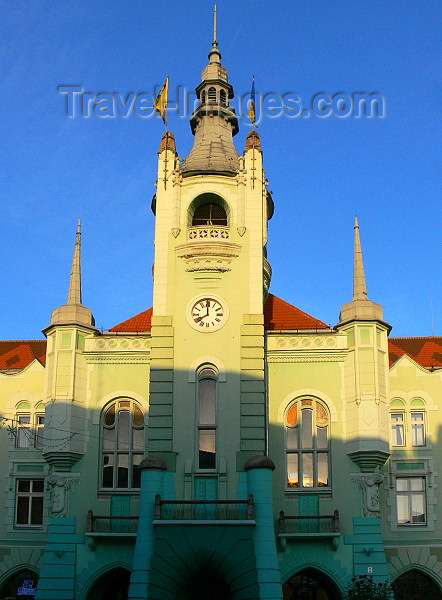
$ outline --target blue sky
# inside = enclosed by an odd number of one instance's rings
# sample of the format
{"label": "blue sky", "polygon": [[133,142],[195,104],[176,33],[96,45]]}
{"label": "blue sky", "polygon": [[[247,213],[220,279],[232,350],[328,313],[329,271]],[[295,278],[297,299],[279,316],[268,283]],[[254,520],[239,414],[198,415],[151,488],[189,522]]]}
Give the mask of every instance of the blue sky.
{"label": "blue sky", "polygon": [[[264,117],[259,124],[266,173],[275,204],[275,214],[270,223],[268,251],[273,270],[272,292],[332,326],[337,323],[340,306],[352,298],[353,215],[358,214],[369,297],[384,306],[384,317],[393,327],[392,336],[432,335],[442,335],[440,128],[441,124],[440,31],[442,8],[440,1],[283,1],[221,0],[217,2],[219,48],[236,94],[248,94],[254,73],[257,94],[298,94],[307,110],[315,94],[377,92],[385,98],[385,118],[326,117]],[[149,208],[156,176],[157,149],[164,127],[159,117],[143,119],[132,112],[127,118],[67,117],[65,96],[57,90],[62,85],[76,85],[90,93],[153,93],[169,74],[171,101],[176,100],[178,86],[193,92],[207,59],[212,33],[212,2],[169,2],[162,8],[153,1],[17,0],[0,6],[0,141],[1,258],[1,339],[39,339],[53,309],[65,302],[77,217],[82,218],[83,303],[92,309],[98,327],[106,329],[152,305],[153,216]],[[175,135],[179,155],[184,158],[193,144],[188,119],[169,111],[169,128]],[[250,126],[243,118],[235,142],[240,153]]]}

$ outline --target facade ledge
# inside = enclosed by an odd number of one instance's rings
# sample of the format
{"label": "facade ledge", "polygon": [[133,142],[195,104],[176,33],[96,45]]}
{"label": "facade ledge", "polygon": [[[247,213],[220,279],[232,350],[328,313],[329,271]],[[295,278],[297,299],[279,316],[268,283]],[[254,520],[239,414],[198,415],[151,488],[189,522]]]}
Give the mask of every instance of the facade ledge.
{"label": "facade ledge", "polygon": [[154,527],[161,526],[207,526],[245,526],[255,526],[255,520],[243,519],[245,520],[223,520],[217,519],[209,520],[211,519],[201,520],[186,520],[182,519],[170,520],[154,520],[153,523]]}
{"label": "facade ledge", "polygon": [[313,541],[326,540],[330,540],[332,544],[332,548],[335,552],[338,549],[341,533],[337,532],[300,532],[298,533],[278,533],[278,538],[280,547],[283,552],[286,548],[287,540],[292,541],[297,541],[303,539]]}

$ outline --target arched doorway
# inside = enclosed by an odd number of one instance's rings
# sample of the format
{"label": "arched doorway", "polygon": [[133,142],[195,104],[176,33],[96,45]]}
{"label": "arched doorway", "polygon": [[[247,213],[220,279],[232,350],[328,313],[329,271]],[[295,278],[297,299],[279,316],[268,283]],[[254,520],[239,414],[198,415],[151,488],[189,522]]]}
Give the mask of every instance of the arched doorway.
{"label": "arched doorway", "polygon": [[127,600],[130,581],[130,571],[121,567],[117,567],[105,573],[94,582],[89,591],[87,596],[87,600]]}
{"label": "arched doorway", "polygon": [[316,569],[307,568],[289,579],[283,586],[283,600],[341,600],[341,595],[336,586],[331,579]]}
{"label": "arched doorway", "polygon": [[429,577],[423,573],[414,569],[405,573],[393,582],[392,586],[395,600],[442,600],[442,592],[439,586]]}
{"label": "arched doorway", "polygon": [[34,597],[30,591],[36,588],[39,577],[37,573],[29,569],[24,569],[17,572],[8,579],[2,587],[0,593],[0,600],[11,599],[17,599],[24,598],[24,595],[17,595],[19,588],[27,588],[26,597],[32,600]]}
{"label": "arched doorway", "polygon": [[202,567],[190,575],[185,582],[180,592],[177,597],[178,600],[233,600],[234,597],[227,582],[218,572],[209,566]]}

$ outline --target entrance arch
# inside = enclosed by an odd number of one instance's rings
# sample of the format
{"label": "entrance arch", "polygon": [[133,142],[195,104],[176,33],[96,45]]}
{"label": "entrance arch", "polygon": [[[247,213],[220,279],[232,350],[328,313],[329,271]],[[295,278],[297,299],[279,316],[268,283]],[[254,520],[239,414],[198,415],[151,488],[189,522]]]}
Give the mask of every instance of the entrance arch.
{"label": "entrance arch", "polygon": [[427,575],[416,569],[412,569],[404,573],[393,582],[392,586],[395,600],[442,600],[442,591],[435,581]]}
{"label": "entrance arch", "polygon": [[233,600],[234,596],[232,593],[228,584],[222,575],[208,565],[193,572],[186,580],[180,592],[177,597],[177,600]]}
{"label": "entrance arch", "polygon": [[130,581],[130,571],[121,567],[116,567],[101,575],[92,585],[87,594],[86,600],[127,600]]}
{"label": "entrance arch", "polygon": [[320,571],[313,568],[307,568],[293,576],[283,585],[283,600],[341,600],[341,595],[335,583],[326,575]]}
{"label": "entrance arch", "polygon": [[[23,587],[25,582],[33,582],[32,584],[28,583],[24,586],[30,588],[36,588],[39,577],[37,573],[30,569],[23,569],[18,571],[17,571],[10,577],[9,577],[1,588],[0,593],[0,600],[8,598],[24,597],[26,596],[16,596],[19,587]],[[34,595],[27,594],[26,598],[34,599]]]}

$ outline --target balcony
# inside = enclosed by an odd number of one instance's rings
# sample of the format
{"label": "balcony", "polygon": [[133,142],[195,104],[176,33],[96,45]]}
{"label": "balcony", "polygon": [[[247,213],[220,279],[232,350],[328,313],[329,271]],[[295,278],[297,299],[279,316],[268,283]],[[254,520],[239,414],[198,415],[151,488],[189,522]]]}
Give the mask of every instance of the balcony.
{"label": "balcony", "polygon": [[315,541],[324,540],[329,540],[332,544],[333,550],[337,550],[339,543],[339,539],[341,535],[339,529],[339,511],[336,509],[332,515],[319,515],[299,516],[285,515],[284,511],[280,511],[278,537],[281,549],[285,551],[287,541],[303,539]]}
{"label": "balcony", "polygon": [[92,509],[87,512],[87,523],[85,535],[87,541],[90,548],[94,550],[97,539],[117,538],[123,541],[135,541],[137,533],[138,521],[138,516],[122,516],[94,515]]}
{"label": "balcony", "polygon": [[230,237],[230,228],[226,226],[211,226],[197,226],[189,227],[187,231],[188,235],[188,242],[200,241],[204,241],[209,242],[216,240],[228,240]]}
{"label": "balcony", "polygon": [[200,500],[202,501],[163,500],[159,494],[155,499],[155,516],[154,525],[205,525],[209,524],[214,525],[254,525],[254,502],[253,495],[249,494],[247,500]]}

